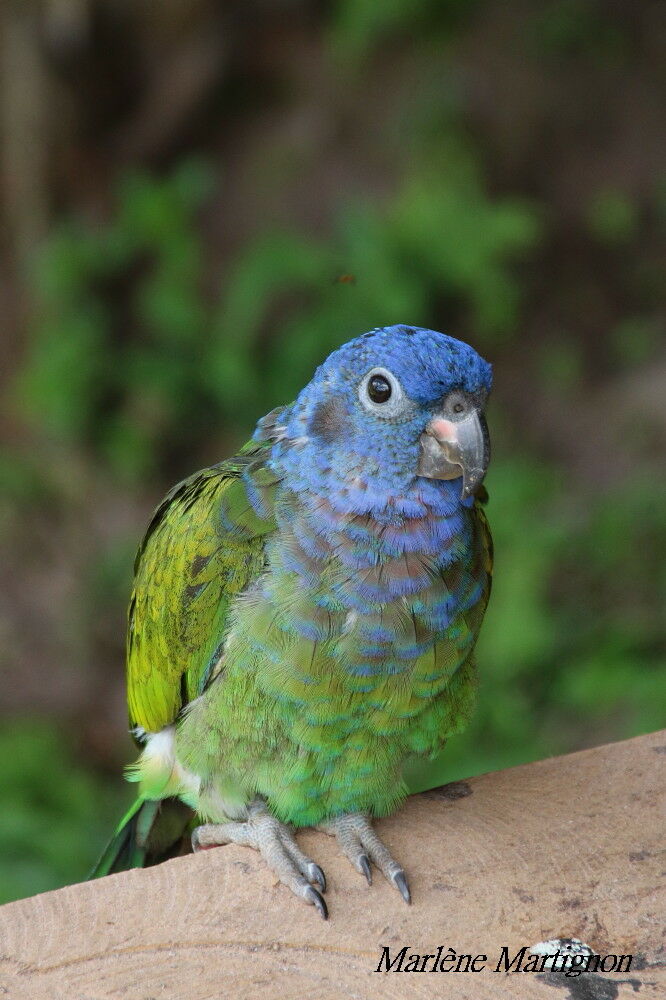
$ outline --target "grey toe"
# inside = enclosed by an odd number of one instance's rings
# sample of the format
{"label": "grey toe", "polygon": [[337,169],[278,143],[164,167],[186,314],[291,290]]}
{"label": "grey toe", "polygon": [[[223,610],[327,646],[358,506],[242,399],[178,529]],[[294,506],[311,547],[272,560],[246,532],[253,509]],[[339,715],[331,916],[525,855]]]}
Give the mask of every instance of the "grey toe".
{"label": "grey toe", "polygon": [[368,885],[372,885],[372,875],[368,856],[365,853],[358,856],[358,865],[361,872],[366,878]]}
{"label": "grey toe", "polygon": [[303,896],[306,901],[316,907],[319,913],[324,920],[328,920],[328,911],[326,903],[322,895],[312,886],[308,886],[303,892]]}
{"label": "grey toe", "polygon": [[312,861],[309,866],[309,879],[318,886],[322,893],[326,891],[327,885],[325,874],[321,867]]}
{"label": "grey toe", "polygon": [[392,874],[391,878],[395,886],[397,887],[406,903],[411,904],[411,895],[404,871],[399,870]]}

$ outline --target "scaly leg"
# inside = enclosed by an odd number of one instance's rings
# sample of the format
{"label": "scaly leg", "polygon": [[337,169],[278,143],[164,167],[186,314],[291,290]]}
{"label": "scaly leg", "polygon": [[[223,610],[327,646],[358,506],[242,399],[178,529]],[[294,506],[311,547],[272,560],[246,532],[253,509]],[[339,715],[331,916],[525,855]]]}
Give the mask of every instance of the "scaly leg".
{"label": "scaly leg", "polygon": [[399,890],[406,903],[411,903],[411,896],[404,870],[400,864],[396,862],[375,832],[368,818],[359,812],[341,816],[319,825],[318,829],[335,836],[343,853],[357,870],[366,877],[369,885],[372,881],[370,861],[374,863],[388,880]]}
{"label": "scaly leg", "polygon": [[[322,869],[300,850],[289,827],[270,814],[263,802],[255,802],[249,807],[247,821],[218,824],[207,824],[197,827],[192,834],[192,847],[195,852],[223,844],[233,843],[250,846],[258,850],[268,866],[286,886],[307,903],[315,906],[324,920],[328,917],[327,906],[321,894],[326,891],[326,880]],[[315,883],[319,889],[314,888],[311,883]]]}

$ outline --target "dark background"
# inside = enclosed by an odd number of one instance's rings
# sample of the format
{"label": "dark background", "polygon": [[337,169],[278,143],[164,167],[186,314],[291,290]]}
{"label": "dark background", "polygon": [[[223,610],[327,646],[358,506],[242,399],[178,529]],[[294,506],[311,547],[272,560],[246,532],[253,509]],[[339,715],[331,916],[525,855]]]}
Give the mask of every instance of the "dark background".
{"label": "dark background", "polygon": [[370,327],[397,322],[430,326],[468,340],[494,364],[496,386],[489,416],[493,438],[489,514],[496,542],[496,584],[479,648],[481,705],[471,729],[450,743],[441,781],[636,734],[665,724],[664,618],[666,552],[666,349],[664,340],[666,17],[660,0],[558,0],[491,2],[476,0],[225,0],[6,0],[0,8],[0,50],[2,407],[0,413],[1,897],[7,899],[81,879],[133,793],[120,776],[133,755],[124,711],[124,621],[133,555],[152,509],[172,482],[231,453],[249,435],[258,416],[295,395],[330,349]]}

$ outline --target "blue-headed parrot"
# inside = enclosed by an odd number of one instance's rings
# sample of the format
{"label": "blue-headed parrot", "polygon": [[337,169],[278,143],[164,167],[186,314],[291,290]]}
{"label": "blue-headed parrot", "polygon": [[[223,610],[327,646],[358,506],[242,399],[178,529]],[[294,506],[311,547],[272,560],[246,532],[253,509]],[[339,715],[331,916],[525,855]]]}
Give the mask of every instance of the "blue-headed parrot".
{"label": "blue-headed parrot", "polygon": [[286,886],[326,917],[324,872],[298,848],[294,829],[313,825],[335,836],[343,853],[369,882],[374,864],[410,902],[407,876],[374,831],[371,819],[396,811],[408,791],[402,769],[414,757],[438,755],[449,736],[461,730],[472,712],[476,685],[474,649],[490,592],[493,547],[482,503],[487,497],[482,482],[490,458],[484,411],[491,386],[491,367],[467,344],[429,329],[398,325],[368,331],[330,354],[295,400],[260,419],[251,440],[232,458],[197,473],[175,486],[157,508],[138,553],[128,621],[127,684],[130,727],[142,750],[128,777],[139,784],[139,796],[100,860],[95,875],[173,855],[186,830],[195,851],[231,841],[255,847]]}

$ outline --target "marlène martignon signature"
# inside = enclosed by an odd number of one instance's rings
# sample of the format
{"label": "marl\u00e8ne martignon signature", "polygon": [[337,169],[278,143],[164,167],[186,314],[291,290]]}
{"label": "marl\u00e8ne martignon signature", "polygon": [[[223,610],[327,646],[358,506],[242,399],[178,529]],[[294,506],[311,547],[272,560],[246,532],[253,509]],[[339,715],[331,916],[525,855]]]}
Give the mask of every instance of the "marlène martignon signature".
{"label": "marl\u00e8ne martignon signature", "polygon": [[399,949],[383,946],[376,972],[478,972],[486,970],[496,972],[529,972],[542,973],[548,971],[559,972],[569,977],[575,977],[584,972],[629,972],[634,957],[630,954],[618,955],[614,954],[600,955],[577,939],[568,938],[542,942],[531,947],[526,945],[515,951],[503,946],[499,954],[491,958],[485,953],[476,954],[459,953],[453,948],[440,945],[434,953],[420,953],[410,952],[410,946],[406,945]]}

